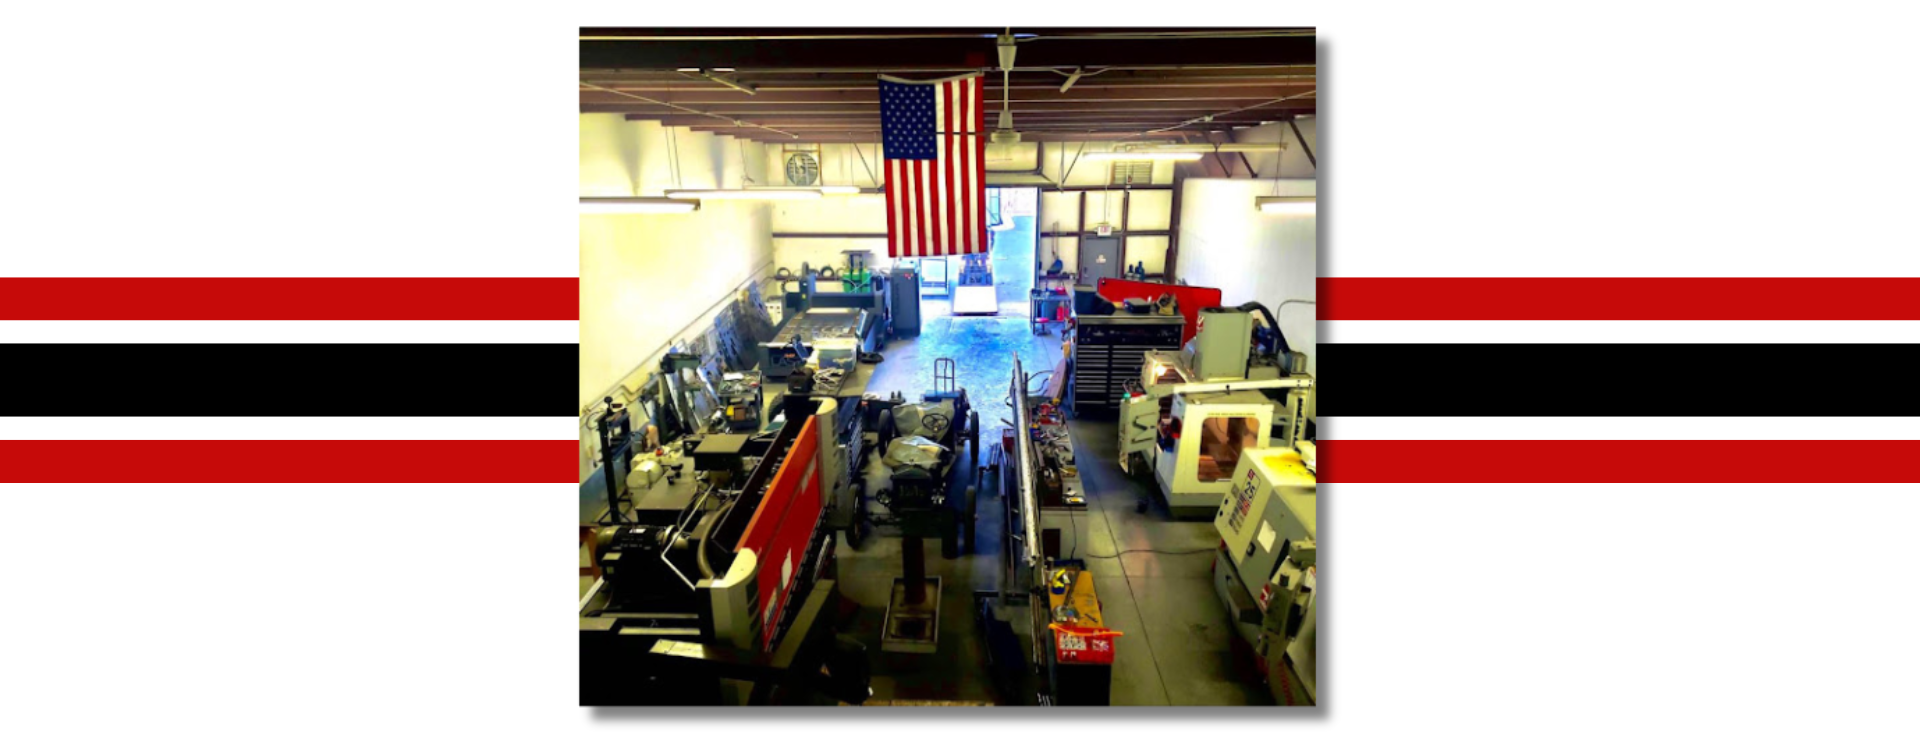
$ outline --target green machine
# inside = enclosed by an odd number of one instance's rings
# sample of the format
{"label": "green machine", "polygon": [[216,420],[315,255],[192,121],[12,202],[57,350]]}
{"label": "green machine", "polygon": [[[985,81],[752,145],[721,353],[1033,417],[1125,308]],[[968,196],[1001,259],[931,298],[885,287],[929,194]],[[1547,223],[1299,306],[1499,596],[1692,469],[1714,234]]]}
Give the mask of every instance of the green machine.
{"label": "green machine", "polygon": [[873,276],[869,266],[870,250],[845,250],[848,262],[847,269],[840,277],[844,293],[865,293],[874,291]]}

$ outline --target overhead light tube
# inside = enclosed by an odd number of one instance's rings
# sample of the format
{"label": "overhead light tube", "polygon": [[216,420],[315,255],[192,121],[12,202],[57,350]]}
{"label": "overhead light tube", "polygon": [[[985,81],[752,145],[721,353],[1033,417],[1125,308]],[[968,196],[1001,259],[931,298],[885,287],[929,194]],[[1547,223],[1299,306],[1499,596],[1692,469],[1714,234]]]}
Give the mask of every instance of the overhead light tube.
{"label": "overhead light tube", "polygon": [[808,188],[768,188],[761,189],[670,190],[666,192],[667,197],[675,199],[716,200],[792,200],[819,199],[822,195],[819,190]]}
{"label": "overhead light tube", "polygon": [[1256,207],[1259,211],[1269,214],[1300,215],[1317,215],[1317,197],[1309,196],[1278,196],[1276,197],[1256,197],[1255,201]]}
{"label": "overhead light tube", "polygon": [[698,201],[683,200],[654,197],[580,197],[580,214],[665,214],[688,213],[698,210]]}
{"label": "overhead light tube", "polygon": [[1093,161],[1195,161],[1206,155],[1199,152],[1165,152],[1165,150],[1112,150],[1112,152],[1092,152],[1083,158]]}

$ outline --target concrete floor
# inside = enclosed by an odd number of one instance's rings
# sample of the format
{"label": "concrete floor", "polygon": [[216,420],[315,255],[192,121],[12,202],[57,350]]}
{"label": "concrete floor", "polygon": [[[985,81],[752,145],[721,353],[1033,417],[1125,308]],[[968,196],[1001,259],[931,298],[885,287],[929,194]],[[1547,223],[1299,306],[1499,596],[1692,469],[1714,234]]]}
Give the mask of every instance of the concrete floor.
{"label": "concrete floor", "polygon": [[[1232,632],[1226,610],[1211,589],[1212,549],[1219,540],[1210,522],[1172,521],[1150,480],[1132,478],[1118,468],[1115,422],[1077,419],[1071,425],[1080,473],[1090,503],[1087,546],[1067,546],[1069,555],[1089,561],[1109,626],[1119,631],[1110,700],[1113,705],[1272,705],[1268,690],[1237,675],[1229,649]],[[858,550],[842,544],[837,553],[841,592],[859,607],[842,631],[866,643],[872,652],[874,697],[878,700],[997,702],[972,604],[972,592],[995,590],[1005,520],[995,477],[980,479],[976,549],[950,561],[940,557],[938,540],[926,540],[927,572],[944,580],[937,654],[886,653],[880,650],[881,629],[893,580],[902,574],[901,545],[896,528],[882,528]],[[953,317],[944,298],[924,301],[922,335],[887,345],[868,390],[884,396],[896,390],[913,401],[932,388],[934,359],[954,358],[959,386],[966,388],[981,417],[982,445],[989,448],[1011,414],[1005,398],[1016,353],[1029,372],[1051,371],[1061,356],[1059,335],[1034,335],[1025,317],[1025,299],[1004,304],[1000,316]],[[974,480],[972,468],[958,474],[959,490]],[[1143,515],[1134,510],[1144,499],[1150,507]],[[582,593],[592,580],[581,578]]]}
{"label": "concrete floor", "polygon": [[[1067,548],[1090,563],[1109,625],[1125,634],[1117,642],[1111,699],[1114,705],[1271,705],[1273,699],[1263,686],[1241,680],[1228,650],[1232,631],[1226,611],[1210,587],[1212,549],[1219,540],[1210,522],[1171,521],[1149,481],[1134,479],[1118,469],[1115,423],[1081,420],[1071,424],[1081,476],[1090,500],[1088,545]],[[893,578],[901,574],[900,540],[886,528],[858,550],[842,546],[838,553],[841,590],[861,608],[846,631],[874,649],[874,694],[881,699],[993,701],[978,625],[971,611],[973,590],[995,590],[1004,511],[992,477],[980,485],[978,549],[951,561],[940,558],[936,541],[927,542],[928,573],[944,578],[939,652],[928,656],[879,652],[880,631]],[[982,411],[983,444],[994,440],[998,420],[1011,418],[1003,399],[1015,352],[1029,368],[1049,369],[1059,357],[1059,337],[1033,335],[1023,317],[929,317],[919,338],[891,343],[874,377],[873,391],[903,390],[911,400],[931,385],[932,359],[944,356],[956,359],[959,380]],[[1151,505],[1145,515],[1134,511],[1143,498]],[[960,474],[961,484],[972,483],[969,472]]]}

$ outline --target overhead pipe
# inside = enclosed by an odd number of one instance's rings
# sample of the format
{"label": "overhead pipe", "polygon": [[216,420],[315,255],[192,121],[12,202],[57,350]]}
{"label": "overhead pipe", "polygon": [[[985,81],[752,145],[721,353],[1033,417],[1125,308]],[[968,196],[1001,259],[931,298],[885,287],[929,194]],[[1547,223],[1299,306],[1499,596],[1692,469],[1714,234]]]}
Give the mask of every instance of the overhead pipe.
{"label": "overhead pipe", "polygon": [[713,71],[697,68],[681,68],[676,70],[684,75],[699,77],[749,95],[757,95],[757,86],[742,84],[730,79],[715,74],[716,71],[733,72],[733,68],[717,68]]}
{"label": "overhead pipe", "polygon": [[1256,104],[1222,112],[1195,117],[1179,124],[1129,135],[1120,139],[1126,139],[1165,132],[1200,123],[1212,122],[1215,118],[1232,114],[1266,107],[1279,103],[1317,94],[1317,89],[1282,97]]}
{"label": "overhead pipe", "polygon": [[711,113],[672,103],[609,88],[580,80],[580,85],[598,91],[630,98],[652,104],[665,106],[698,115],[715,118],[731,123],[735,126],[752,127],[774,132],[798,140],[800,135],[778,129],[742,120],[729,116]]}
{"label": "overhead pipe", "polygon": [[[1220,143],[1216,144],[1172,144],[1144,146],[1137,150],[1123,150],[1111,151],[1118,153],[1136,153],[1144,155],[1155,153],[1195,153],[1208,154],[1216,152],[1223,153],[1272,153],[1275,149],[1275,143]],[[1280,147],[1284,149],[1285,144],[1280,142]]]}

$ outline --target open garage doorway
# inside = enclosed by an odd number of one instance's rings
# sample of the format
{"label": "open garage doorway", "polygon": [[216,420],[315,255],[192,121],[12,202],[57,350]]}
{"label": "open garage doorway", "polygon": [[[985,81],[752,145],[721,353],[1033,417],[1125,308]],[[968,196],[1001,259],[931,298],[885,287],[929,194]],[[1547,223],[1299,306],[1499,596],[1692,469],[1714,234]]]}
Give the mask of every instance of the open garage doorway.
{"label": "open garage doorway", "polygon": [[988,254],[968,257],[959,256],[921,260],[923,317],[956,316],[999,316],[1025,319],[1029,314],[1029,298],[1034,279],[1037,236],[1035,225],[1039,189],[1031,187],[989,187],[987,191]]}
{"label": "open garage doorway", "polygon": [[890,344],[869,388],[881,392],[902,391],[910,395],[932,389],[934,360],[955,359],[959,384],[972,392],[983,423],[1012,419],[1003,399],[1016,354],[1030,372],[1052,371],[1062,357],[1059,337],[1035,334],[1029,319],[1029,298],[1034,282],[1037,241],[1036,217],[1039,192],[1033,187],[987,188],[989,252],[976,258],[971,269],[962,257],[919,259],[922,276],[922,324],[919,336]]}
{"label": "open garage doorway", "polygon": [[[997,221],[989,224],[991,265],[995,279],[996,299],[1000,314],[1024,318],[1029,314],[1029,298],[1034,279],[1037,236],[1035,225],[1038,190],[1034,188],[992,187],[987,190],[990,219],[997,217]],[[998,215],[992,210],[997,206]]]}

